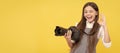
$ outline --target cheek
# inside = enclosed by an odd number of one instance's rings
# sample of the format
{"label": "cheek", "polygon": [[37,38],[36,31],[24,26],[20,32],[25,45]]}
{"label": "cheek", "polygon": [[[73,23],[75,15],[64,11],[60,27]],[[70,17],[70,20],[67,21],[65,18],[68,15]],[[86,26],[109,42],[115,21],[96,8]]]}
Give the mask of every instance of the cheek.
{"label": "cheek", "polygon": [[84,14],[85,19],[87,19],[86,14]]}
{"label": "cheek", "polygon": [[94,17],[91,19],[94,20],[96,18]]}
{"label": "cheek", "polygon": [[96,12],[93,13],[94,17],[98,14]]}
{"label": "cheek", "polygon": [[96,17],[95,13],[93,16],[93,19],[97,18]]}
{"label": "cheek", "polygon": [[86,15],[88,14],[84,13],[84,17],[88,16]]}
{"label": "cheek", "polygon": [[96,17],[96,14],[94,13],[92,13],[93,19]]}

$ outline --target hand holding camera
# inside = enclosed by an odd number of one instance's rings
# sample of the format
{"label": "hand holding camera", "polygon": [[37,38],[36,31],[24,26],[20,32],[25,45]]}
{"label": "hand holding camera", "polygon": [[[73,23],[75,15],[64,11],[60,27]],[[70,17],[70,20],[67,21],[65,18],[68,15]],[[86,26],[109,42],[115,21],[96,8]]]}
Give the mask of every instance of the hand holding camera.
{"label": "hand holding camera", "polygon": [[79,42],[80,38],[80,30],[77,29],[76,26],[71,26],[67,29],[64,28],[59,26],[56,26],[55,31],[54,29],[55,35],[56,36],[63,36],[63,34],[66,39],[71,39],[73,43],[74,41],[75,43]]}
{"label": "hand holding camera", "polygon": [[71,41],[72,43],[76,43],[72,40],[71,39],[72,31],[70,30],[68,30],[67,33],[64,34],[64,36],[67,41]]}

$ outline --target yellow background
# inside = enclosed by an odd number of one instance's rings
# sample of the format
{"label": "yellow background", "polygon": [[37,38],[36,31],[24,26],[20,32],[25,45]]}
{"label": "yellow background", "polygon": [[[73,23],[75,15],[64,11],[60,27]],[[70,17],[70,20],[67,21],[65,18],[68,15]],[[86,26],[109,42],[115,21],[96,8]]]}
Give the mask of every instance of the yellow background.
{"label": "yellow background", "polygon": [[54,30],[56,25],[62,26],[66,28],[67,28],[72,25],[75,25],[75,23],[80,21],[81,18],[82,8],[85,3],[89,1],[94,1],[99,6],[100,12],[101,13],[102,13],[106,16],[107,24],[109,32],[112,42],[112,46],[109,48],[105,48],[102,43],[101,38],[97,46],[97,53],[119,53],[120,49],[120,5],[120,0],[1,0],[0,3],[0,53],[69,53],[69,48],[64,38],[65,37],[58,37],[54,36]]}

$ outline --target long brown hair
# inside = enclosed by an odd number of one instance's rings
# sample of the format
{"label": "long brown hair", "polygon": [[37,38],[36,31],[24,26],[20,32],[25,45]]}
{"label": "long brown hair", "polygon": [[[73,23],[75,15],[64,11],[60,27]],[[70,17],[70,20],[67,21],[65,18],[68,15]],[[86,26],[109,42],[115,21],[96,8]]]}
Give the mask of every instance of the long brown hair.
{"label": "long brown hair", "polygon": [[97,13],[97,15],[96,15],[94,20],[95,22],[92,29],[91,28],[90,34],[87,35],[89,35],[88,42],[89,43],[88,46],[89,53],[92,53],[94,48],[96,45],[97,38],[97,34],[99,30],[100,25],[99,25],[97,21],[98,21],[99,17],[99,10],[97,5],[93,2],[89,2],[85,4],[82,11],[82,18],[80,22],[78,23],[77,28],[81,31],[83,31],[83,32],[81,32],[80,38],[80,40],[85,32],[84,32],[85,31],[86,23],[86,18],[84,16],[84,10],[87,6],[91,6]]}

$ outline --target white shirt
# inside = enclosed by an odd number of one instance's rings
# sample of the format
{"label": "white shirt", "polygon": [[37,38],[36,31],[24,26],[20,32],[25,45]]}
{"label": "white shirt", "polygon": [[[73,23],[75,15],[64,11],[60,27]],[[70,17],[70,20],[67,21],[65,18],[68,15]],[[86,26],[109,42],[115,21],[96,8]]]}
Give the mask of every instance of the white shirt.
{"label": "white shirt", "polygon": [[[105,37],[104,32],[103,26],[101,26],[98,33],[97,37],[98,39],[102,38],[103,45],[107,48],[111,46],[111,42],[107,43],[104,41],[104,35]],[[87,21],[86,22],[86,28],[92,28],[94,24],[94,22],[90,23]],[[77,27],[77,22],[76,25]]]}

